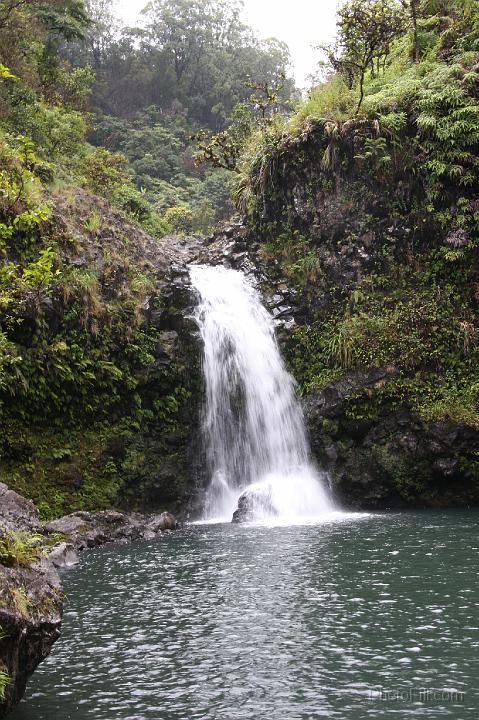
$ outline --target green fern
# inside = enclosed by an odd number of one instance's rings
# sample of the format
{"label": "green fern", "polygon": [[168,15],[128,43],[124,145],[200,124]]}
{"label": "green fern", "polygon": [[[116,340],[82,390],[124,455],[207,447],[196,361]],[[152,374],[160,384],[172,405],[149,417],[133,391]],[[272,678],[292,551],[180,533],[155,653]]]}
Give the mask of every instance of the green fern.
{"label": "green fern", "polygon": [[41,558],[45,554],[44,541],[43,536],[22,531],[4,533],[0,538],[0,563],[9,566],[20,565],[18,566],[28,567]]}
{"label": "green fern", "polygon": [[0,671],[0,701],[6,700],[5,699],[6,690],[9,684],[11,684],[11,679],[9,675],[5,672],[4,671]]}

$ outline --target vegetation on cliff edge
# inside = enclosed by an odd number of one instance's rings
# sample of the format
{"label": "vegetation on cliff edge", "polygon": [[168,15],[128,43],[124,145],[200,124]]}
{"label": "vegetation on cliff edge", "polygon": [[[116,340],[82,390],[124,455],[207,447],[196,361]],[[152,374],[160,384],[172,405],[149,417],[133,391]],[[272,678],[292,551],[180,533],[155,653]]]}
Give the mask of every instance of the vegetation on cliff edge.
{"label": "vegetation on cliff edge", "polygon": [[[380,366],[394,369],[389,380],[351,405],[358,415],[377,414],[377,406],[410,405],[425,421],[448,420],[479,428],[478,322],[479,270],[477,255],[479,240],[479,3],[474,1],[360,2],[347,0],[338,16],[338,43],[326,49],[327,76],[289,117],[275,116],[274,121],[250,136],[236,172],[234,194],[237,206],[246,213],[262,237],[265,261],[278,260],[300,292],[310,314],[307,324],[297,328],[289,355],[303,390],[319,389],[348,370]],[[380,40],[386,21],[395,25],[387,42]],[[365,49],[365,64],[358,60],[358,47]],[[389,6],[394,5],[396,16],[392,18]],[[374,20],[363,23],[368,12]]]}

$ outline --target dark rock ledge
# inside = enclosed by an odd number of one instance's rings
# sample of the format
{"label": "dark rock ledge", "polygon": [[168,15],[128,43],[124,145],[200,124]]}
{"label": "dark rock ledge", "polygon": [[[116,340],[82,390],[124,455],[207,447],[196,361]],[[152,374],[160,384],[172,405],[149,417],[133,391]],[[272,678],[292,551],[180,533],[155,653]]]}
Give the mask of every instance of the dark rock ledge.
{"label": "dark rock ledge", "polygon": [[148,515],[137,513],[125,513],[112,510],[106,510],[97,512],[80,511],[63,517],[47,524],[44,529],[49,536],[58,534],[65,538],[54,546],[48,557],[51,562],[58,568],[66,567],[78,561],[78,552],[108,544],[125,544],[131,542],[158,538],[176,528],[177,522],[172,514],[165,512],[160,514]]}
{"label": "dark rock ledge", "polygon": [[93,513],[78,512],[51,522],[44,526],[40,523],[38,511],[34,504],[0,482],[0,544],[8,538],[17,537],[21,542],[36,541],[37,556],[20,548],[13,549],[9,558],[4,545],[0,546],[0,718],[4,717],[21,701],[28,679],[35,669],[47,656],[60,634],[63,605],[63,595],[58,570],[70,567],[78,563],[78,552],[106,544],[124,544],[130,542],[160,538],[177,527],[176,519],[169,513],[147,515],[107,510]]}

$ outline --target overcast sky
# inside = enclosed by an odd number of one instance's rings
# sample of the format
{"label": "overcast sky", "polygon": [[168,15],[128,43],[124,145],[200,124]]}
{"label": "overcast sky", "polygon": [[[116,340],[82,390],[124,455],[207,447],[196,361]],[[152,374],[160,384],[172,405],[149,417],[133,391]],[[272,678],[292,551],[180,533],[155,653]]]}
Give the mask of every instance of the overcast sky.
{"label": "overcast sky", "polygon": [[[270,0],[245,0],[244,20],[256,30],[258,35],[263,38],[274,37],[284,41],[289,45],[296,79],[300,88],[306,85],[306,79],[315,69],[318,58],[318,52],[313,50],[312,46],[331,41],[335,33],[335,16],[338,0]],[[128,24],[134,24],[147,0],[134,1],[126,0],[117,0],[118,12]]]}

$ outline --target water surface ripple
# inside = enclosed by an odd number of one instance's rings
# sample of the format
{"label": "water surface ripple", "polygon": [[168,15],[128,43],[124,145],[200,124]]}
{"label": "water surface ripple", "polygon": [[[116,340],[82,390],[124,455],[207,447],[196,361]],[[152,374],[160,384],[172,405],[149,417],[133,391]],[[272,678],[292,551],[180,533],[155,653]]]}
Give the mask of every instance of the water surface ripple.
{"label": "water surface ripple", "polygon": [[478,512],[435,512],[364,516],[321,525],[278,527],[193,526],[159,542],[104,550],[85,555],[81,567],[63,577],[67,598],[62,637],[49,657],[32,678],[27,696],[11,720],[204,720],[306,720],[312,718],[363,719],[455,718],[465,720],[479,717],[479,598],[477,578]]}

